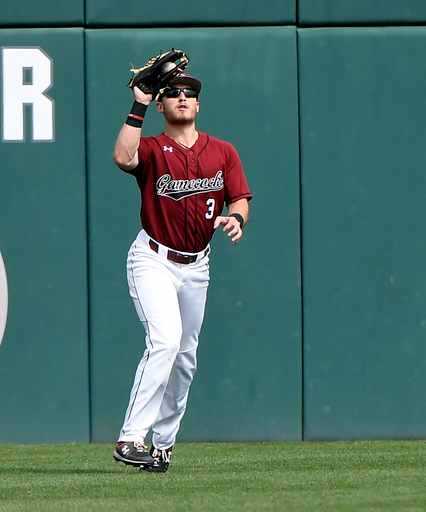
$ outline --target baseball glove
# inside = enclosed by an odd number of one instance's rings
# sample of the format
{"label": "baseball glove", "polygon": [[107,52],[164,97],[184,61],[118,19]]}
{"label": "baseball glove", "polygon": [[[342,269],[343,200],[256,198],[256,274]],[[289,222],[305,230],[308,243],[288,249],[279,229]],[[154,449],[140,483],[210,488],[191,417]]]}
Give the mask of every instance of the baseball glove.
{"label": "baseball glove", "polygon": [[164,88],[169,81],[181,74],[188,65],[189,59],[183,51],[172,48],[169,52],[162,53],[157,56],[150,59],[144,67],[138,69],[132,68],[131,70],[134,74],[128,85],[130,88],[137,87],[145,93],[153,95],[153,99],[157,99],[160,89]]}

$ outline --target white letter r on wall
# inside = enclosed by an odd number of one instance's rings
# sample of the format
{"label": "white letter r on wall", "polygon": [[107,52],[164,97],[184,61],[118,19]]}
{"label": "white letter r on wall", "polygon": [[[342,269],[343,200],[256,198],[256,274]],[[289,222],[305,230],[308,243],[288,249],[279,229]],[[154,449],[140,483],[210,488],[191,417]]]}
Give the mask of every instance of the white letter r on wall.
{"label": "white letter r on wall", "polygon": [[32,105],[32,124],[33,130],[32,137],[34,141],[54,141],[54,101],[45,94],[52,84],[52,60],[40,48],[4,47],[2,51],[3,99],[3,141],[25,141],[25,105]]}

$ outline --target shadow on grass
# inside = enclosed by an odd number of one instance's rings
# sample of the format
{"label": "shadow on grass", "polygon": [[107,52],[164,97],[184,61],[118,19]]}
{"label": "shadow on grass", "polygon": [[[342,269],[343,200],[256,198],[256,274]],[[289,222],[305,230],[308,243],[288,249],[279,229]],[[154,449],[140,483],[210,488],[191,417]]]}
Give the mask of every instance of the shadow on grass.
{"label": "shadow on grass", "polygon": [[53,468],[19,467],[3,469],[1,473],[3,477],[8,474],[12,475],[27,474],[41,474],[49,475],[47,474],[58,475],[97,475],[101,474],[106,475],[110,475],[139,473],[139,468],[125,467],[120,466],[116,468],[112,467],[113,468]]}

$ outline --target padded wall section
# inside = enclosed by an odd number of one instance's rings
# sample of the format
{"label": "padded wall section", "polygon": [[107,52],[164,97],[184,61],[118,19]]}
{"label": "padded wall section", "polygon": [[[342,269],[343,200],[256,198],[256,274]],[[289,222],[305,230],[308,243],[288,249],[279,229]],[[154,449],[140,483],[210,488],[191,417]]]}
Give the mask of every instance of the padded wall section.
{"label": "padded wall section", "polygon": [[355,24],[362,25],[372,23],[420,23],[426,21],[426,3],[422,0],[298,0],[298,22],[302,25],[308,25],[315,24],[323,25],[346,24]]}
{"label": "padded wall section", "polygon": [[27,0],[14,0],[10,2],[3,2],[0,11],[0,26],[10,26],[14,27],[23,26],[41,26],[45,27],[55,25],[82,26],[84,23],[84,0],[70,0],[66,1],[50,0],[32,0],[31,2]]}
{"label": "padded wall section", "polygon": [[[142,64],[161,48],[176,47],[184,49],[192,59],[188,70],[203,80],[197,129],[231,142],[239,151],[252,192],[251,218],[240,243],[233,248],[222,232],[215,233],[211,258],[211,284],[199,351],[199,367],[191,392],[187,411],[179,437],[179,441],[301,439],[301,364],[299,224],[299,174],[296,61],[296,34],[294,28],[261,28],[90,31],[87,36],[90,230],[92,426],[94,442],[114,441],[119,433],[136,367],[144,349],[144,332],[127,291],[125,264],[127,251],[139,230],[139,193],[134,178],[121,172],[111,161],[115,140],[132,104],[133,96],[125,86],[130,76],[127,63]],[[151,105],[144,124],[144,135],[152,135],[164,130],[163,118]],[[251,65],[254,60],[261,61],[269,80],[252,80]]]}
{"label": "padded wall section", "polygon": [[305,439],[409,438],[426,436],[426,413],[424,387],[426,372],[426,268],[425,264],[426,168],[426,106],[424,100],[426,93],[426,28],[356,28],[299,30],[303,234]]}
{"label": "padded wall section", "polygon": [[[251,0],[240,0],[212,2],[208,0],[187,0],[184,5],[170,0],[164,0],[160,7],[155,2],[145,3],[135,0],[128,0],[124,2],[118,2],[114,0],[86,0],[86,21],[88,26],[111,25],[140,27],[145,26],[177,26],[187,27],[193,25],[263,25],[294,24],[296,16],[296,0],[267,0],[262,3]],[[155,48],[154,55],[171,48]],[[172,41],[172,46],[176,47],[176,43]]]}
{"label": "padded wall section", "polygon": [[[89,438],[86,228],[84,88],[83,67],[83,31],[69,29],[35,30],[0,30],[2,45],[2,118],[0,210],[0,248],[6,268],[9,293],[9,309],[5,335],[0,350],[0,443],[53,443],[88,442]],[[19,124],[25,126],[20,134]]]}

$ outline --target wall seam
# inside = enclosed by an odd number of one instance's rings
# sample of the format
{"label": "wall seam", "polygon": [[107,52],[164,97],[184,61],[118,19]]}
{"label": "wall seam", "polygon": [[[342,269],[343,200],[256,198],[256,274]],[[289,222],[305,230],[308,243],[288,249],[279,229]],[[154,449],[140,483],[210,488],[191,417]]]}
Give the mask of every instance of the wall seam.
{"label": "wall seam", "polygon": [[83,71],[84,105],[84,121],[85,143],[84,147],[85,155],[85,176],[86,180],[85,184],[86,202],[86,263],[87,315],[87,345],[88,385],[88,423],[89,431],[88,433],[89,443],[92,443],[92,383],[91,372],[92,364],[91,341],[91,288],[90,284],[91,280],[90,263],[90,208],[89,185],[88,138],[88,117],[86,105],[87,103],[87,64],[86,41],[86,30],[83,30],[83,44],[84,66]]}
{"label": "wall seam", "polygon": [[301,139],[300,91],[299,66],[299,37],[298,30],[296,27],[296,70],[297,92],[298,126],[298,141],[299,163],[299,231],[300,285],[300,317],[301,339],[301,417],[301,438],[303,442],[305,439],[305,397],[304,374],[304,291],[303,268],[303,222],[302,199],[302,162]]}

